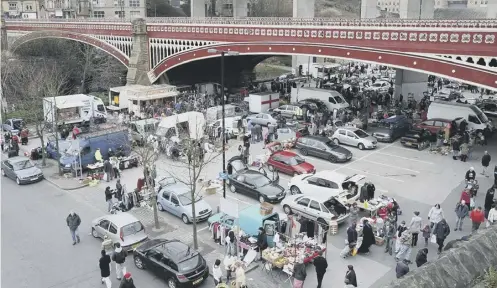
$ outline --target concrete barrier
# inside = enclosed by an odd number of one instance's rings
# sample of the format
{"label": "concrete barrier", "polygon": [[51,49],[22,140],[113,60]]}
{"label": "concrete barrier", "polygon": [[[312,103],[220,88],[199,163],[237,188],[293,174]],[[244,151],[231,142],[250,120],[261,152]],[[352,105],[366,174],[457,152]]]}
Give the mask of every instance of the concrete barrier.
{"label": "concrete barrier", "polygon": [[[480,230],[476,233],[467,241],[459,241],[454,244],[454,248],[443,252],[440,258],[421,267],[408,274],[403,278],[392,282],[387,288],[439,288],[443,287],[460,288],[465,288],[470,287],[474,280],[484,274],[486,270],[492,266],[497,268],[497,226],[493,226],[489,228]],[[431,249],[430,253],[435,253],[436,249]]]}

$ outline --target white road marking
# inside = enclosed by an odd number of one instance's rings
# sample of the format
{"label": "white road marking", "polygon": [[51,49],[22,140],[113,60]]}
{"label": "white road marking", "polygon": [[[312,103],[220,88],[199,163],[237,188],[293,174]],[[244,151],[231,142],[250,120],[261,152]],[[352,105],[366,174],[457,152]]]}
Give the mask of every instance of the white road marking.
{"label": "white road marking", "polygon": [[392,146],[394,147],[390,147],[396,149],[404,150],[412,152],[414,151],[415,152],[421,152],[418,150],[413,148],[409,148],[397,146]]}
{"label": "white road marking", "polygon": [[377,174],[368,172],[363,170],[347,167],[344,168],[347,169],[355,171],[369,175],[375,176],[383,178],[394,181],[402,183],[405,181],[398,179],[397,179],[390,177]]}
{"label": "white road marking", "polygon": [[387,155],[385,156],[390,156],[394,157],[411,161],[414,161],[426,164],[433,165],[434,165],[434,163],[426,161],[410,158],[396,155],[392,154],[379,152],[378,154]]}
{"label": "white road marking", "polygon": [[208,226],[205,227],[200,229],[197,229],[197,232],[200,232],[208,229],[210,227]]}
{"label": "white road marking", "polygon": [[361,160],[361,161],[383,166],[392,168],[406,170],[415,173],[419,174],[421,172],[414,170],[397,166],[391,165],[386,164],[374,161],[366,160],[368,159],[366,159]]}
{"label": "white road marking", "polygon": [[366,158],[367,157],[374,154],[381,153],[379,152],[390,147],[396,143],[391,143],[382,148],[375,150],[372,152],[366,155],[354,160],[354,159],[346,164],[339,167],[331,171],[333,171],[334,172],[340,169],[345,168],[357,161],[359,161]]}

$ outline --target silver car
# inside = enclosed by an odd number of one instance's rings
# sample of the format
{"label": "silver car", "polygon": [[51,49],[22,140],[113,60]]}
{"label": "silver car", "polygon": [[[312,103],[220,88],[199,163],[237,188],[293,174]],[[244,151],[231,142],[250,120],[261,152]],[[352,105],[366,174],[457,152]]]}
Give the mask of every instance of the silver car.
{"label": "silver car", "polygon": [[361,129],[352,127],[341,127],[336,130],[332,136],[332,140],[337,144],[343,144],[357,147],[361,150],[366,149],[372,149],[376,148],[377,144],[377,139],[367,133]]}
{"label": "silver car", "polygon": [[301,119],[302,117],[302,110],[299,106],[293,105],[283,105],[273,110],[274,112],[278,113],[287,118],[297,119]]}
{"label": "silver car", "polygon": [[289,215],[292,214],[296,214],[317,222],[325,224],[330,222],[331,220],[335,220],[339,223],[344,222],[349,216],[349,211],[347,207],[333,196],[321,195],[311,195],[313,196],[299,194],[287,197],[281,202],[284,212]]}
{"label": "silver car", "polygon": [[123,213],[107,215],[96,219],[92,221],[91,231],[92,237],[104,239],[105,235],[111,240],[113,244],[120,243],[121,247],[126,251],[130,251],[132,250],[148,239],[144,226],[137,218],[130,214],[123,212]]}
{"label": "silver car", "polygon": [[206,220],[212,215],[212,207],[205,201],[204,201],[200,195],[196,195],[195,200],[196,216],[193,218],[192,209],[192,197],[190,189],[187,185],[176,181],[173,177],[168,177],[158,181],[159,187],[157,193],[157,207],[159,211],[166,211],[176,216],[181,218],[184,223],[187,224],[196,220],[197,222]]}
{"label": "silver car", "polygon": [[247,118],[247,122],[249,122],[249,121],[254,124],[257,124],[265,126],[272,125],[277,125],[277,120],[273,118],[270,114],[264,113],[258,113],[260,114],[250,115]]}
{"label": "silver car", "polygon": [[13,157],[6,160],[2,161],[1,170],[2,175],[15,180],[18,185],[31,183],[39,181],[45,178],[41,169],[35,166],[35,165],[28,157],[20,156],[16,156],[18,157]]}

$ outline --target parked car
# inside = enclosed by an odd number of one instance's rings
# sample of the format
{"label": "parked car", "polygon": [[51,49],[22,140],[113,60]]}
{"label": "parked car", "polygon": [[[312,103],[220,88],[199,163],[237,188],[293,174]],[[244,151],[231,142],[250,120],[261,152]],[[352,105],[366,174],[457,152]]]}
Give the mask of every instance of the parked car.
{"label": "parked car", "polygon": [[377,144],[377,139],[364,131],[362,129],[350,127],[342,127],[337,129],[333,135],[332,138],[335,144],[343,144],[357,147],[361,150],[366,149],[372,149],[376,148]]}
{"label": "parked car", "polygon": [[298,119],[302,119],[303,113],[301,108],[297,105],[283,105],[279,107],[272,111],[285,117],[287,118]]}
{"label": "parked car", "polygon": [[256,114],[247,116],[247,122],[250,122],[254,124],[257,124],[265,126],[272,125],[277,125],[277,119],[273,118],[274,117],[270,115],[272,114],[262,113],[258,113],[260,114]]}
{"label": "parked car", "polygon": [[267,173],[263,170],[261,172],[249,169],[243,162],[240,157],[233,157],[228,163],[228,177],[229,183],[228,183],[230,191],[234,193],[237,192],[258,199],[260,203],[266,202],[273,203],[279,203],[286,197],[285,189],[278,184],[279,180],[279,175],[276,175],[274,181],[267,177]]}
{"label": "parked car", "polygon": [[436,139],[430,131],[426,129],[416,129],[408,131],[403,137],[402,137],[400,141],[402,145],[407,147],[416,148],[419,150],[422,150],[428,147],[433,139],[434,138]]}
{"label": "parked car", "polygon": [[347,162],[352,158],[352,154],[349,150],[338,145],[328,138],[320,136],[305,136],[297,138],[295,147],[305,156],[308,155],[317,157],[325,159],[333,163],[340,162]]}
{"label": "parked car", "polygon": [[297,175],[302,174],[313,173],[316,171],[314,166],[308,162],[303,158],[293,152],[283,150],[285,151],[278,151],[272,154],[268,159],[267,163],[268,169],[272,172],[276,170],[290,175]]}
{"label": "parked car", "polygon": [[17,135],[20,131],[25,125],[23,119],[13,118],[11,119],[6,119],[6,120],[2,125],[2,131],[5,132],[9,132],[14,135]]}
{"label": "parked car", "polygon": [[212,213],[212,208],[200,195],[196,195],[195,204],[196,212],[196,216],[193,218],[192,209],[192,196],[189,187],[183,183],[177,182],[175,178],[171,177],[167,177],[158,181],[157,196],[157,207],[159,211],[166,211],[176,216],[181,218],[184,223],[188,224],[196,220],[197,222],[207,220]]}
{"label": "parked car", "polygon": [[57,159],[62,155],[68,151],[72,146],[72,141],[60,140],[58,142],[60,153],[58,153],[55,141],[48,141],[46,149],[47,156],[52,159]]}
{"label": "parked car", "polygon": [[282,203],[283,209],[286,214],[296,214],[325,225],[332,220],[336,220],[339,223],[344,222],[349,216],[348,208],[334,197],[326,195],[315,195],[311,196],[305,195],[295,195],[287,197]]}
{"label": "parked car", "polygon": [[314,194],[341,197],[348,199],[356,200],[359,196],[358,190],[365,182],[365,176],[356,174],[349,176],[329,170],[325,170],[314,173],[314,175],[301,175],[293,177],[287,184],[291,194]]}
{"label": "parked car", "polygon": [[18,185],[32,183],[40,181],[45,178],[41,169],[35,166],[35,165],[28,157],[20,156],[16,156],[3,161],[2,160],[1,170],[2,176],[4,176],[15,180]]}
{"label": "parked car", "polygon": [[167,283],[168,288],[188,288],[197,287],[209,277],[209,269],[207,263],[200,253],[189,246],[177,240],[153,239],[145,242],[138,247],[133,251],[133,255],[135,266],[139,269],[144,269],[148,270]]}
{"label": "parked car", "polygon": [[106,215],[93,220],[91,226],[91,233],[93,237],[103,239],[106,235],[114,244],[119,243],[124,251],[128,251],[132,250],[148,239],[144,225],[134,216],[128,213],[124,212],[122,213]]}
{"label": "parked car", "polygon": [[392,142],[401,137],[409,130],[410,124],[407,117],[403,115],[395,115],[385,119],[383,119],[378,122],[376,126],[372,127],[371,126],[372,136],[381,142]]}
{"label": "parked car", "polygon": [[390,86],[390,83],[386,81],[376,81],[376,82],[366,89],[366,90],[380,92],[387,92]]}
{"label": "parked car", "polygon": [[430,131],[433,134],[438,134],[440,130],[444,130],[448,125],[449,129],[452,121],[452,120],[445,119],[439,118],[432,118],[434,119],[430,119],[414,124],[413,128],[418,130],[422,129],[426,129]]}

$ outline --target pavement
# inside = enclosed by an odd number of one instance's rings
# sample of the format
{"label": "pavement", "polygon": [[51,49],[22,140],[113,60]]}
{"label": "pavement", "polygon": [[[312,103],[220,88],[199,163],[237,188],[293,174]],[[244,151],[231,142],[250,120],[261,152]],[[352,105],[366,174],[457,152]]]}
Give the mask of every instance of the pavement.
{"label": "pavement", "polygon": [[[115,181],[101,183],[95,187],[88,187],[67,191],[57,181],[78,181],[73,179],[50,179],[57,187],[46,181],[28,186],[18,186],[8,179],[2,179],[2,226],[13,233],[3,233],[2,244],[10,249],[4,249],[4,271],[1,283],[7,287],[40,287],[44,288],[73,287],[95,287],[100,285],[97,264],[101,242],[86,235],[90,220],[107,213],[104,198],[104,190],[107,185],[114,186]],[[380,143],[376,150],[361,151],[353,147],[348,148],[354,155],[352,161],[342,164],[334,164],[312,157],[304,157],[319,170],[331,170],[348,175],[363,174],[376,185],[377,194],[386,194],[396,198],[403,212],[399,219],[409,223],[414,211],[419,211],[426,222],[429,209],[436,203],[440,203],[445,212],[445,216],[452,229],[456,219],[454,209],[462,191],[465,172],[472,166],[481,171],[481,156],[486,149],[492,156],[491,168],[497,163],[497,137],[493,137],[487,147],[475,147],[475,158],[467,162],[455,161],[450,157],[402,147],[398,142],[387,144]],[[345,259],[339,258],[339,251],[343,250],[347,227],[341,225],[337,235],[328,237],[328,251],[326,255],[329,266],[323,282],[332,287],[342,287],[347,265],[354,265],[360,287],[382,288],[395,278],[395,261],[393,257],[383,252],[384,247],[373,246],[369,255],[361,255]],[[156,233],[149,229],[153,224],[153,211],[147,207],[130,211],[145,224],[152,237],[175,238],[188,243],[192,242],[192,226],[183,224],[180,219],[164,212],[159,212],[162,231]],[[268,273],[258,267],[247,273],[249,287],[291,287],[277,271]],[[198,223],[199,249],[211,268],[214,260],[222,257],[223,249],[212,241],[206,223]],[[70,209],[74,209],[83,219],[83,242],[73,248],[64,220]],[[139,287],[164,287],[165,283],[148,272],[136,270],[132,263],[128,262],[128,267]],[[185,170],[161,156],[157,164],[158,175],[183,174]],[[142,177],[142,167],[123,170],[121,182],[129,189],[136,187],[137,178]],[[221,159],[217,156],[202,172],[200,178],[208,180],[216,178],[221,169]],[[491,186],[493,179],[478,174],[480,189],[477,199],[477,205],[483,205],[486,190]],[[258,202],[254,199],[228,191],[227,198],[239,205],[240,209]],[[452,231],[447,241],[462,237],[470,232],[471,224],[468,219],[463,226],[463,231]],[[308,276],[304,287],[317,287],[317,282],[314,267],[307,267]],[[216,210],[223,192],[212,195],[203,194],[204,199]],[[227,152],[227,159],[237,154],[238,142],[232,141]],[[251,155],[263,154],[262,143],[251,145]],[[432,261],[437,258],[435,245],[429,244],[428,260]],[[290,179],[288,175],[280,174],[280,184],[285,188]],[[213,287],[211,278],[200,287]],[[274,205],[275,212],[282,212],[281,205]],[[411,255],[413,261],[419,247],[415,247]],[[281,140],[292,135],[280,135]],[[412,264],[410,270],[417,269]]]}

